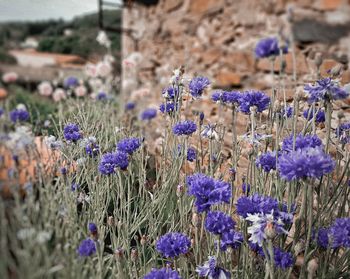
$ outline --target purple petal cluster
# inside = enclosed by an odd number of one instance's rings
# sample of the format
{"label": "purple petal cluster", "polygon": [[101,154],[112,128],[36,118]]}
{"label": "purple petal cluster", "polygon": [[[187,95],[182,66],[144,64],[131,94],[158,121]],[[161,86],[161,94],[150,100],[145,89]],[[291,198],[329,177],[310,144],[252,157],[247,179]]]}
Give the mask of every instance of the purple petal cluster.
{"label": "purple petal cluster", "polygon": [[107,94],[104,92],[99,92],[97,95],[97,100],[102,101],[107,100]]}
{"label": "purple petal cluster", "polygon": [[338,84],[333,80],[330,78],[324,78],[319,80],[313,85],[310,84],[305,86],[304,89],[308,94],[309,97],[308,100],[311,103],[316,102],[322,100],[333,100],[344,99],[348,97],[349,95],[344,89],[340,88]]}
{"label": "purple petal cluster", "polygon": [[130,137],[132,138],[127,138],[120,140],[117,144],[117,150],[120,152],[126,153],[130,155],[132,155],[141,145],[141,140],[140,138]]}
{"label": "purple petal cluster", "polygon": [[11,111],[10,112],[10,119],[13,123],[20,122],[24,122],[29,120],[30,116],[28,111],[24,109],[15,109]]}
{"label": "purple petal cluster", "polygon": [[85,147],[85,150],[87,155],[93,158],[94,157],[96,157],[99,153],[100,149],[99,145],[94,142],[90,142],[92,143],[88,143]]}
{"label": "purple petal cluster", "polygon": [[230,230],[229,232],[225,232],[221,235],[220,248],[222,251],[226,251],[228,247],[231,247],[233,249],[238,249],[241,245],[243,242],[243,237],[242,233],[239,232],[234,230]]}
{"label": "purple petal cluster", "polygon": [[[255,49],[255,54],[257,58],[267,58],[272,56],[276,56],[280,54],[280,47],[279,47],[277,38],[271,37],[269,38],[265,38],[259,41]],[[287,53],[289,48],[285,47],[281,49],[283,53]]]}
{"label": "purple petal cluster", "polygon": [[[319,123],[325,122],[325,112],[323,110],[319,110],[316,114],[315,120],[318,124]],[[303,113],[304,118],[308,120],[312,120],[314,116],[314,114],[311,108],[306,110]]]}
{"label": "purple petal cluster", "polygon": [[190,239],[185,235],[181,233],[176,232],[174,233],[168,233],[159,238],[159,239],[156,244],[156,248],[158,252],[162,254],[165,257],[170,258],[174,258],[179,256],[179,255],[187,253],[191,245]]}
{"label": "purple petal cluster", "polygon": [[181,278],[177,271],[173,270],[169,268],[163,268],[159,269],[153,269],[147,274],[142,278],[144,279],[181,279]]}
{"label": "purple petal cluster", "polygon": [[189,195],[193,195],[196,199],[195,203],[198,212],[208,211],[212,205],[217,204],[222,202],[229,203],[232,195],[230,184],[221,180],[216,180],[203,174],[198,173],[187,177],[188,193]]}
{"label": "purple petal cluster", "polygon": [[95,223],[89,223],[88,225],[88,229],[90,233],[95,234],[98,232],[98,229]]}
{"label": "purple petal cluster", "polygon": [[[300,134],[296,136],[295,145],[295,150],[308,148],[312,147],[313,148],[318,147],[322,147],[322,142],[320,138],[316,135],[308,135],[302,136],[304,135]],[[282,145],[282,151],[289,152],[293,151],[293,135],[291,135],[283,140]]]}
{"label": "purple petal cluster", "polygon": [[236,204],[237,214],[244,218],[246,218],[249,214],[262,213],[267,214],[274,210],[275,213],[278,212],[278,202],[276,199],[266,196],[261,196],[257,193],[253,195],[248,197],[243,196],[238,199]]}
{"label": "purple petal cluster", "polygon": [[343,247],[348,248],[350,248],[350,218],[337,218],[330,228],[329,234],[331,238],[333,248]]}
{"label": "purple petal cluster", "polygon": [[166,103],[162,103],[159,108],[160,111],[164,114],[165,112],[169,114],[171,114],[175,111],[177,110],[177,106],[175,106],[173,102],[168,102]]}
{"label": "purple petal cluster", "polygon": [[217,102],[225,104],[234,104],[234,103],[238,104],[240,100],[241,96],[241,93],[238,91],[214,91],[211,97],[214,102]]}
{"label": "purple petal cluster", "polygon": [[350,122],[348,122],[340,125],[339,126],[336,130],[336,135],[340,140],[343,144],[345,144],[350,143]]}
{"label": "purple petal cluster", "polygon": [[150,120],[156,117],[157,113],[157,110],[152,108],[147,108],[149,109],[144,110],[141,114],[140,116],[141,120]]}
{"label": "purple petal cluster", "polygon": [[197,98],[201,97],[204,91],[210,84],[210,82],[208,78],[199,76],[200,77],[195,77],[190,81],[189,86],[189,91],[192,96],[192,97]]}
{"label": "purple petal cluster", "polygon": [[119,151],[111,153],[107,153],[103,155],[99,165],[99,170],[102,174],[107,175],[109,175],[116,172],[116,168],[120,168],[122,170],[126,170],[126,167],[127,169],[129,163],[128,154]]}
{"label": "purple petal cluster", "polygon": [[283,251],[282,249],[274,247],[274,261],[276,266],[282,269],[286,269],[294,265],[294,259],[292,253]]}
{"label": "purple petal cluster", "polygon": [[317,240],[317,245],[325,249],[329,246],[329,229],[327,228],[320,228],[317,233],[316,242]]}
{"label": "purple petal cluster", "polygon": [[88,238],[84,240],[83,240],[80,244],[77,250],[77,252],[80,256],[85,257],[91,256],[92,255],[96,253],[96,245],[94,241],[92,239]]}
{"label": "purple petal cluster", "polygon": [[187,160],[191,162],[195,161],[197,157],[196,150],[193,148],[189,147],[187,151]]}
{"label": "purple petal cluster", "polygon": [[192,121],[190,120],[186,120],[181,122],[176,123],[173,127],[173,132],[174,134],[179,136],[182,135],[190,135],[196,131],[197,127],[197,125]]}
{"label": "purple petal cluster", "polygon": [[64,81],[64,87],[67,88],[71,88],[75,87],[79,85],[79,82],[77,78],[73,76],[69,76],[71,77],[67,77]]}
{"label": "purple petal cluster", "polygon": [[82,134],[81,133],[78,125],[73,123],[70,123],[65,126],[63,131],[65,139],[68,141],[76,142],[77,141],[82,138]]}
{"label": "purple petal cluster", "polygon": [[320,148],[316,147],[317,148],[310,148],[300,149],[286,153],[281,155],[278,162],[278,169],[280,174],[283,179],[290,181],[298,179],[313,178],[320,178],[324,175],[329,173],[333,171],[335,164],[334,160]]}
{"label": "purple petal cluster", "polygon": [[207,215],[205,221],[205,227],[207,231],[214,234],[221,235],[225,233],[229,232],[234,229],[235,225],[235,223],[232,218],[228,215],[220,211],[209,211]]}
{"label": "purple petal cluster", "polygon": [[253,90],[249,90],[241,94],[241,97],[239,102],[240,106],[239,107],[240,111],[246,114],[250,114],[250,108],[255,107],[256,107],[257,111],[257,112],[261,112],[268,108],[268,107],[270,103],[270,99],[267,95],[260,91]]}
{"label": "purple petal cluster", "polygon": [[129,111],[134,109],[135,107],[136,106],[134,102],[128,102],[127,104],[126,102],[125,109],[127,111]]}
{"label": "purple petal cluster", "polygon": [[272,170],[276,170],[277,164],[276,152],[274,151],[272,152],[268,152],[261,155],[256,159],[256,166],[262,168],[265,172],[269,172]]}
{"label": "purple petal cluster", "polygon": [[208,261],[203,264],[205,265],[201,266],[198,266],[196,270],[196,273],[197,271],[199,277],[205,277],[213,279],[229,279],[231,278],[231,274],[229,272],[218,266],[217,267],[217,262],[215,257],[213,256],[209,256]]}
{"label": "purple petal cluster", "polygon": [[179,93],[177,88],[175,86],[175,88],[172,86],[170,86],[168,87],[164,89],[163,88],[162,94],[163,98],[170,100],[174,100],[178,99]]}

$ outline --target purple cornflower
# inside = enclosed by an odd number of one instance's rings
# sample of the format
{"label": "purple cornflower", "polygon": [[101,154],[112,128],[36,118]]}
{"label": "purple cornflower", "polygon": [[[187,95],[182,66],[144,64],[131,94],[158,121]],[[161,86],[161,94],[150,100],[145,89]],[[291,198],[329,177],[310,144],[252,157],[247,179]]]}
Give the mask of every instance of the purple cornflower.
{"label": "purple cornflower", "polygon": [[60,170],[60,171],[62,175],[66,175],[67,174],[67,170],[66,167],[62,167]]}
{"label": "purple cornflower", "polygon": [[[296,136],[295,145],[295,150],[308,148],[311,147],[322,147],[322,142],[320,138],[316,135],[308,135],[302,136],[304,135],[300,134]],[[282,145],[282,151],[289,152],[293,151],[293,135],[291,135],[283,140]]]}
{"label": "purple cornflower", "polygon": [[132,138],[127,138],[120,140],[117,144],[117,150],[124,153],[131,155],[141,146],[141,140],[140,138],[130,137]]}
{"label": "purple cornflower", "polygon": [[272,152],[268,152],[261,155],[256,159],[256,166],[262,168],[265,172],[269,172],[272,170],[276,170],[276,166],[277,162],[276,157],[276,152],[274,151]]}
{"label": "purple cornflower", "polygon": [[239,107],[241,112],[245,113],[246,114],[250,114],[250,108],[255,107],[256,107],[257,111],[257,112],[261,112],[268,108],[268,107],[270,103],[270,97],[269,97],[262,92],[260,91],[253,90],[249,90],[242,93],[239,103],[240,105]]}
{"label": "purple cornflower", "polygon": [[165,268],[157,269],[153,268],[150,272],[143,277],[143,279],[181,279],[181,278],[177,271],[173,270],[169,268]]}
{"label": "purple cornflower", "polygon": [[350,122],[348,122],[340,125],[339,126],[336,130],[336,135],[340,140],[343,144],[345,144],[350,143]]}
{"label": "purple cornflower", "polygon": [[102,174],[107,175],[114,173],[116,170],[116,168],[120,168],[121,170],[125,170],[128,166],[129,162],[128,158],[128,154],[119,151],[111,153],[107,153],[103,155],[99,165],[99,170]]}
{"label": "purple cornflower", "polygon": [[232,195],[231,190],[230,184],[221,180],[217,180],[200,173],[198,173],[187,177],[188,194],[195,196],[196,200],[195,203],[198,212],[208,211],[212,205],[217,204],[222,202],[229,203]]}
{"label": "purple cornflower", "polygon": [[281,112],[281,116],[286,118],[290,118],[293,114],[293,107],[289,106],[285,106],[287,107],[282,107]]}
{"label": "purple cornflower", "polygon": [[77,252],[80,256],[85,257],[91,256],[92,255],[96,253],[96,245],[94,241],[92,239],[88,238],[84,240],[83,240],[80,244],[77,250]]}
{"label": "purple cornflower", "polygon": [[223,95],[224,91],[216,91],[212,93],[211,99],[215,102],[220,102],[224,103],[223,99]]}
{"label": "purple cornflower", "polygon": [[343,89],[339,87],[338,83],[333,80],[330,78],[324,78],[317,81],[316,80],[316,84],[312,85],[308,85],[304,86],[304,90],[308,93],[309,97],[308,101],[311,103],[316,102],[322,100],[334,100],[343,99],[347,98],[349,94]]}
{"label": "purple cornflower", "polygon": [[247,214],[263,213],[267,214],[274,210],[274,212],[278,212],[278,202],[276,199],[266,196],[261,196],[258,194],[254,194],[254,195],[247,197],[243,196],[238,199],[236,204],[237,214],[244,218],[245,218],[249,215]]}
{"label": "purple cornflower", "polygon": [[[321,110],[317,110],[319,111],[316,113],[315,121],[318,123],[326,122],[325,121],[325,112]],[[312,110],[312,108],[305,110],[303,113],[304,118],[308,120],[312,120],[314,116],[314,114]],[[315,112],[317,111],[316,109]]]}
{"label": "purple cornflower", "polygon": [[191,162],[195,161],[197,156],[196,154],[196,150],[193,148],[189,147],[187,151],[187,160]]}
{"label": "purple cornflower", "polygon": [[230,104],[239,103],[241,97],[241,93],[238,91],[215,91],[212,95],[212,99],[214,102],[218,102],[226,104]]}
{"label": "purple cornflower", "polygon": [[147,108],[149,109],[144,110],[141,114],[140,116],[141,120],[150,120],[156,117],[157,113],[157,110],[152,108]]}
{"label": "purple cornflower", "polygon": [[78,124],[70,123],[65,126],[63,131],[65,139],[68,141],[76,142],[77,141],[82,138],[81,132],[80,132]]}
{"label": "purple cornflower", "polygon": [[97,100],[104,101],[102,100],[107,100],[107,94],[104,92],[99,92],[97,95]]}
{"label": "purple cornflower", "polygon": [[292,253],[288,252],[286,252],[280,249],[275,247],[274,250],[274,261],[276,266],[282,269],[286,269],[293,266],[294,264],[294,259]]}
{"label": "purple cornflower", "polygon": [[197,126],[193,121],[189,120],[184,120],[186,121],[179,122],[174,125],[172,130],[174,134],[179,136],[182,135],[190,135],[196,131],[197,127]]}
{"label": "purple cornflower", "polygon": [[134,109],[135,107],[136,106],[134,102],[128,102],[127,104],[126,102],[125,109],[127,111],[129,111]]}
{"label": "purple cornflower", "polygon": [[28,111],[24,109],[15,109],[11,111],[10,112],[10,118],[13,123],[20,122],[24,122],[29,120],[30,116]]}
{"label": "purple cornflower", "polygon": [[205,116],[203,112],[200,112],[199,117],[199,121],[201,126],[203,123],[203,121]]}
{"label": "purple cornflower", "polygon": [[67,77],[64,81],[64,87],[66,88],[70,88],[75,87],[79,85],[79,82],[77,78],[73,76],[69,77]]}
{"label": "purple cornflower", "polygon": [[297,179],[314,178],[320,178],[324,175],[329,173],[333,171],[335,164],[334,160],[321,149],[321,148],[312,148],[300,149],[286,153],[281,155],[278,162],[278,169],[280,174],[283,179],[290,181]]}
{"label": "purple cornflower", "polygon": [[210,256],[209,255],[207,263],[206,261],[203,266],[197,266],[196,271],[200,277],[206,277],[212,279],[230,279],[231,277],[230,273],[222,268],[217,266],[217,264],[215,256]]}
{"label": "purple cornflower", "polygon": [[88,225],[88,229],[91,234],[96,234],[98,231],[98,229],[95,223],[89,223]]}
{"label": "purple cornflower", "polygon": [[168,233],[160,237],[156,244],[156,248],[158,252],[162,254],[165,257],[170,258],[174,258],[179,256],[179,255],[187,253],[191,245],[190,239],[185,235],[181,233],[176,232],[174,233]]}
{"label": "purple cornflower", "polygon": [[[257,58],[267,58],[273,56],[278,56],[280,53],[280,49],[277,38],[271,37],[269,38],[265,38],[259,41],[256,46],[255,50],[255,54]],[[284,54],[288,52],[288,47],[286,46],[281,49]]]}
{"label": "purple cornflower", "polygon": [[251,185],[250,184],[246,184],[244,181],[241,186],[242,192],[247,195],[249,194],[251,189]]}
{"label": "purple cornflower", "polygon": [[73,182],[71,185],[71,191],[74,192],[80,188],[80,185],[77,183]]}
{"label": "purple cornflower", "polygon": [[4,109],[2,108],[0,108],[0,117],[3,115],[4,111]]}
{"label": "purple cornflower", "polygon": [[159,108],[159,109],[164,115],[165,111],[169,114],[171,114],[175,111],[177,110],[177,106],[175,107],[174,103],[170,102],[166,102],[168,103],[162,103]]}
{"label": "purple cornflower", "polygon": [[319,246],[325,249],[329,246],[329,229],[327,228],[320,228],[317,233],[317,242],[318,246]]}
{"label": "purple cornflower", "polygon": [[337,248],[342,246],[346,248],[350,248],[350,218],[339,218],[335,220],[335,221],[332,225],[329,230],[331,239],[332,245],[333,248]]}
{"label": "purple cornflower", "polygon": [[175,86],[175,88],[172,86],[170,86],[168,87],[164,89],[163,88],[162,94],[163,98],[167,99],[168,100],[173,100],[178,98],[178,94],[179,94],[177,89]]}
{"label": "purple cornflower", "polygon": [[228,247],[231,247],[233,249],[238,249],[241,245],[243,242],[243,237],[242,233],[239,232],[234,230],[230,230],[229,232],[226,232],[221,235],[220,248],[222,251],[226,251]]}
{"label": "purple cornflower", "polygon": [[98,155],[100,150],[99,145],[94,142],[89,142],[85,147],[86,154],[92,158],[97,156]]}
{"label": "purple cornflower", "polygon": [[232,218],[228,215],[220,211],[209,211],[206,217],[205,222],[205,227],[207,231],[214,234],[221,235],[225,233],[229,232],[234,229],[235,225],[235,223]]}
{"label": "purple cornflower", "polygon": [[195,77],[190,81],[189,86],[189,91],[192,96],[192,97],[197,98],[201,97],[204,91],[210,84],[210,82],[208,78],[199,76],[200,77]]}

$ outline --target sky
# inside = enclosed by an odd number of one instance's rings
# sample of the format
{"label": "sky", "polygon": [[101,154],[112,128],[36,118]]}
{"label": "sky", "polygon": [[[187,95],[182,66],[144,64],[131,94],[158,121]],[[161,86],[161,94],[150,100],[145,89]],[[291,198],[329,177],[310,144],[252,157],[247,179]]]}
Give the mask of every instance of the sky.
{"label": "sky", "polygon": [[0,0],[0,22],[9,21],[20,21],[54,19],[60,19],[60,18],[68,20],[72,19],[75,16],[93,12],[97,12],[98,6],[98,0]]}

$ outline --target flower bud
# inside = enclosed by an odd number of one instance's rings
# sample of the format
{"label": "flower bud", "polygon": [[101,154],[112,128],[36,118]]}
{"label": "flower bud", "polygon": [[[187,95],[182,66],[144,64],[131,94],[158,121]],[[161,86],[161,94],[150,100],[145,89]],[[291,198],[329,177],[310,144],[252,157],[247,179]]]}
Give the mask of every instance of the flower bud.
{"label": "flower bud", "polygon": [[142,235],[141,238],[140,243],[141,245],[145,245],[148,241],[148,237],[146,235]]}
{"label": "flower bud", "polygon": [[266,225],[264,232],[265,232],[267,238],[269,239],[273,239],[276,235],[276,233],[273,223],[269,222]]}
{"label": "flower bud", "polygon": [[334,66],[330,71],[331,76],[334,77],[338,77],[340,74],[343,68],[344,67],[340,64],[338,64]]}
{"label": "flower bud", "polygon": [[179,184],[177,187],[176,193],[178,197],[181,197],[183,194],[185,189],[183,184]]}
{"label": "flower bud", "polygon": [[323,60],[322,53],[318,52],[317,52],[315,56],[315,64],[317,68],[318,69],[319,69],[323,62]]}
{"label": "flower bud", "polygon": [[193,226],[198,227],[200,222],[199,223],[200,219],[200,218],[198,214],[197,213],[193,213],[192,216],[192,222]]}
{"label": "flower bud", "polygon": [[138,258],[138,252],[136,248],[133,248],[131,251],[131,260],[134,262],[136,262]]}
{"label": "flower bud", "polygon": [[108,227],[109,226],[114,226],[115,225],[114,218],[113,216],[109,216],[107,220]]}
{"label": "flower bud", "polygon": [[115,252],[115,257],[119,260],[123,259],[124,255],[124,249],[120,247],[116,249]]}
{"label": "flower bud", "polygon": [[308,263],[307,268],[308,276],[309,274],[308,278],[313,278],[318,268],[318,260],[314,258],[315,259],[311,259]]}

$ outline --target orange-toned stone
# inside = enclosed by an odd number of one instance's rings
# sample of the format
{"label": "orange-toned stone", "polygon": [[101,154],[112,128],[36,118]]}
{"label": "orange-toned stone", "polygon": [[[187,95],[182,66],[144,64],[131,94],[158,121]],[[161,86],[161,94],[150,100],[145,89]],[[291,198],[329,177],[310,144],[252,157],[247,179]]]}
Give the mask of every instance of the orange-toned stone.
{"label": "orange-toned stone", "polygon": [[180,6],[183,2],[183,0],[172,0],[170,1],[165,1],[164,6],[164,10],[167,12],[173,11],[174,10],[180,7]]}
{"label": "orange-toned stone", "polygon": [[320,67],[320,70],[321,76],[326,76],[330,74],[326,73],[338,64],[339,63],[332,59],[325,59]]}
{"label": "orange-toned stone", "polygon": [[342,75],[341,79],[341,83],[344,84],[350,83],[350,70],[347,70],[343,72]]}
{"label": "orange-toned stone", "polygon": [[241,84],[242,77],[239,73],[235,72],[233,72],[226,70],[224,70],[220,72],[219,73],[216,77],[216,85],[220,87],[236,86]]}
{"label": "orange-toned stone", "polygon": [[208,14],[215,12],[219,10],[223,7],[224,3],[224,1],[222,0],[191,0],[190,3],[190,13],[201,16],[201,15]]}
{"label": "orange-toned stone", "polygon": [[6,89],[2,88],[0,88],[0,100],[3,99],[5,99],[6,98],[8,94]]}
{"label": "orange-toned stone", "polygon": [[205,65],[209,65],[214,63],[214,62],[218,61],[218,60],[222,54],[222,51],[218,48],[212,48],[207,51],[203,52],[201,56],[201,60]]}
{"label": "orange-toned stone", "polygon": [[320,0],[316,2],[315,7],[316,8],[321,10],[328,11],[335,10],[341,7],[343,3],[343,0]]}

